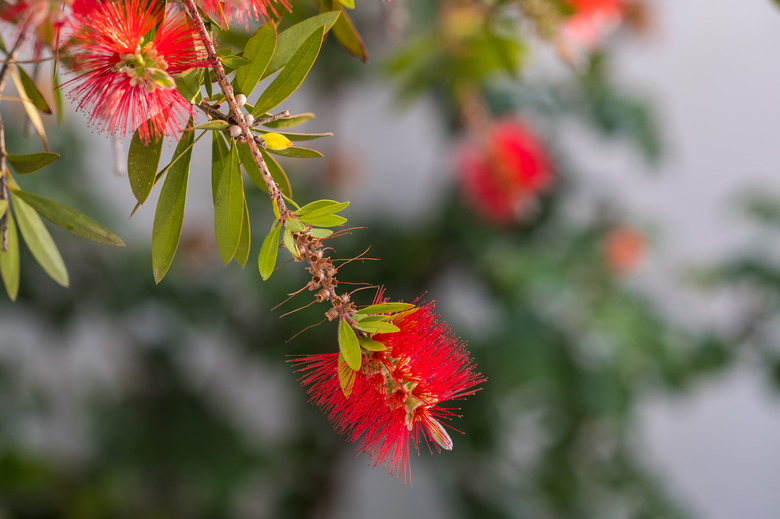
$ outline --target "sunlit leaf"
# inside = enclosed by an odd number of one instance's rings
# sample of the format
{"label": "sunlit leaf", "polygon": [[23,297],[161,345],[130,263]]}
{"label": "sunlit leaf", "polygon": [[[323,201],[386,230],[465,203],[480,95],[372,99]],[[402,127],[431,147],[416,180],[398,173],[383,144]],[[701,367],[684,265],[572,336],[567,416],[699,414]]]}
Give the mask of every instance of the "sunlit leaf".
{"label": "sunlit leaf", "polygon": [[283,237],[283,244],[294,257],[300,257],[300,253],[296,244],[291,230],[285,226]]}
{"label": "sunlit leaf", "polygon": [[230,153],[229,167],[221,172],[217,187],[215,202],[215,229],[218,251],[223,262],[226,266],[234,256],[240,239],[244,205],[244,196],[243,183],[239,165],[238,144],[234,143]]}
{"label": "sunlit leaf", "polygon": [[19,244],[17,231],[14,219],[12,214],[9,211],[7,215],[8,235],[8,248],[6,252],[0,251],[0,271],[6,291],[10,299],[15,301],[18,294],[20,274]]}
{"label": "sunlit leaf", "polygon": [[53,223],[74,234],[92,241],[113,246],[125,246],[124,242],[115,234],[89,217],[67,206],[35,194],[14,189],[14,195],[22,199],[42,216]]}
{"label": "sunlit leaf", "polygon": [[263,140],[265,143],[267,149],[272,150],[280,150],[288,148],[292,146],[292,142],[288,138],[281,134],[277,133],[267,133],[262,135]]}
{"label": "sunlit leaf", "polygon": [[194,127],[194,129],[210,130],[223,131],[228,129],[230,125],[228,122],[221,120],[214,120],[199,125]]}
{"label": "sunlit leaf", "polygon": [[220,58],[220,60],[223,64],[225,69],[229,71],[239,69],[246,66],[252,62],[250,60],[240,56],[234,55],[230,55]]}
{"label": "sunlit leaf", "polygon": [[357,336],[354,330],[344,318],[341,318],[338,333],[338,339],[340,351],[346,363],[351,369],[356,371],[360,369],[362,358],[361,352]]}
{"label": "sunlit leaf", "polygon": [[346,362],[342,353],[339,353],[338,357],[337,368],[338,375],[340,386],[345,397],[347,398],[351,395],[357,375],[357,371],[353,370]]}
{"label": "sunlit leaf", "polygon": [[278,253],[281,226],[275,224],[273,228],[262,244],[258,260],[258,270],[263,280],[266,280],[270,277],[274,270]]}
{"label": "sunlit leaf", "polygon": [[382,351],[386,350],[386,346],[382,342],[372,339],[364,337],[359,337],[359,343],[361,347],[369,351]]}
{"label": "sunlit leaf", "polygon": [[310,113],[303,113],[286,118],[266,123],[263,125],[270,128],[279,129],[284,129],[296,126],[314,118],[316,114]]}
{"label": "sunlit leaf", "polygon": [[355,312],[357,314],[369,315],[372,314],[388,314],[400,312],[412,308],[414,305],[407,303],[394,302],[390,303],[382,303],[368,306]]}
{"label": "sunlit leaf", "polygon": [[188,181],[192,151],[191,145],[194,139],[194,131],[184,131],[173,155],[185,154],[179,160],[168,169],[159,197],[154,218],[152,234],[152,260],[155,283],[159,283],[163,279],[170,267],[178,247],[185,208]]}
{"label": "sunlit leaf", "polygon": [[59,158],[61,154],[48,152],[42,152],[38,153],[25,155],[7,155],[6,158],[16,173],[23,174],[28,174],[36,171],[50,164]]}
{"label": "sunlit leaf", "polygon": [[315,217],[300,217],[300,220],[305,223],[315,226],[326,227],[332,227],[342,225],[347,222],[347,219],[338,215],[328,214]]}
{"label": "sunlit leaf", "polygon": [[19,197],[13,196],[13,202],[14,212],[17,218],[20,232],[32,255],[48,275],[60,285],[67,287],[69,283],[68,273],[61,256],[51,236],[37,212]]}
{"label": "sunlit leaf", "polygon": [[190,103],[197,104],[201,99],[200,85],[202,84],[204,77],[204,69],[199,67],[195,68],[192,68],[181,73],[175,77],[176,88],[181,95]]}
{"label": "sunlit leaf", "polygon": [[[333,136],[333,132],[321,133],[299,133],[279,132],[274,134],[283,136],[291,141],[305,141],[318,139],[320,138]],[[262,133],[261,129],[261,136],[266,137]]]}
{"label": "sunlit leaf", "polygon": [[293,232],[301,232],[305,229],[305,225],[298,220],[293,218],[287,218],[285,221],[285,226]]}
{"label": "sunlit leaf", "polygon": [[242,93],[247,96],[251,94],[267,67],[276,48],[276,29],[273,22],[268,22],[259,28],[248,41],[244,49],[243,57],[250,61],[248,65],[241,67],[237,70],[233,83],[236,93]]}
{"label": "sunlit leaf", "polygon": [[324,32],[328,32],[339,16],[339,12],[329,12],[308,18],[290,27],[278,35],[277,43],[275,51],[268,66],[263,74],[263,78],[267,77],[284,67],[291,61],[291,58],[301,45],[318,27],[322,27]]}
{"label": "sunlit leaf", "polygon": [[338,1],[344,6],[350,9],[354,9],[355,7],[355,5],[354,0],[336,0]]}
{"label": "sunlit leaf", "polygon": [[256,119],[286,100],[301,84],[309,72],[319,53],[324,33],[324,27],[318,27],[307,37],[291,57],[289,62],[262,94],[254,106],[252,114]]}
{"label": "sunlit leaf", "polygon": [[368,333],[392,333],[397,332],[401,329],[394,324],[381,321],[355,321],[353,326],[358,329]]}
{"label": "sunlit leaf", "polygon": [[328,237],[332,235],[333,231],[329,229],[326,229],[312,228],[310,232],[310,235],[318,239],[323,239]]}
{"label": "sunlit leaf", "polygon": [[159,136],[146,144],[142,140],[138,130],[136,130],[131,140],[128,156],[127,168],[128,176],[132,191],[138,202],[142,204],[146,201],[153,187],[161,153],[163,138]]}
{"label": "sunlit leaf", "polygon": [[314,205],[310,204],[301,208],[299,212],[301,221],[308,223],[310,219],[315,219],[322,216],[338,213],[350,205],[350,202],[332,202],[334,203],[329,203]]}

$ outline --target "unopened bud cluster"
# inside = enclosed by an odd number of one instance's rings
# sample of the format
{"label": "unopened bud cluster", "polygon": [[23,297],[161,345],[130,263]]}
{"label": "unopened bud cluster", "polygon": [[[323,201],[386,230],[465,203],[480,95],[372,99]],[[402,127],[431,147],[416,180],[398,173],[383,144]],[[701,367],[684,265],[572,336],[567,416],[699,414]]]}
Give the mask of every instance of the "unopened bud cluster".
{"label": "unopened bud cluster", "polygon": [[[235,139],[240,137],[242,133],[241,127],[237,124],[232,124],[228,129],[229,136]],[[245,94],[238,94],[234,97],[239,108],[244,106],[247,100]],[[249,128],[253,127],[254,121],[254,117],[250,114],[244,114],[244,120]]]}

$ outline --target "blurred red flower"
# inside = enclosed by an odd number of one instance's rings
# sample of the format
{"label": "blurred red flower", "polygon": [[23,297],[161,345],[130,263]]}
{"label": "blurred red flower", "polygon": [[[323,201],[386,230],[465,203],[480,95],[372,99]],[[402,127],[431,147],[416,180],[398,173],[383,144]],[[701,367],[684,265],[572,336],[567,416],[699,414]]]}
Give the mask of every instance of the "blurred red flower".
{"label": "blurred red flower", "polygon": [[440,421],[456,416],[453,411],[439,406],[442,402],[462,398],[475,392],[484,378],[477,372],[464,343],[454,337],[429,304],[403,313],[393,321],[400,331],[386,334],[375,334],[373,338],[387,346],[383,351],[364,351],[361,370],[354,373],[354,383],[349,398],[344,395],[338,377],[338,353],[304,356],[294,361],[305,374],[302,378],[302,385],[307,386],[311,401],[325,412],[337,431],[347,435],[350,441],[359,441],[358,450],[369,453],[374,466],[382,464],[398,478],[401,473],[405,482],[410,472],[410,439],[418,453],[420,436],[430,448],[452,450],[452,440]]}
{"label": "blurred red flower", "polygon": [[[163,3],[152,0],[104,1],[80,17],[69,48],[72,70],[78,76],[67,83],[73,86],[70,96],[77,101],[79,109],[87,108],[91,113],[89,122],[100,130],[125,135],[129,124],[131,131],[138,128],[140,137],[146,142],[162,134],[170,135],[181,131],[183,124],[192,113],[191,104],[176,91],[174,76],[190,68],[208,66],[206,51],[195,28],[183,11],[171,5],[166,11]],[[150,41],[145,41],[145,37],[154,27],[159,27]]]}
{"label": "blurred red flower", "polygon": [[560,43],[563,51],[569,53],[576,51],[587,51],[597,46],[607,34],[616,28],[621,22],[624,12],[623,0],[569,0],[569,3],[575,12],[562,26],[560,32]]}
{"label": "blurred red flower", "polygon": [[497,223],[507,224],[517,220],[528,206],[551,182],[552,174],[548,157],[541,143],[533,133],[521,122],[511,119],[505,119],[493,123],[482,137],[481,142],[468,141],[460,149],[458,155],[458,167],[460,171],[462,188],[466,196],[484,217]]}
{"label": "blurred red flower", "polygon": [[645,237],[638,231],[629,227],[619,227],[612,230],[604,237],[603,244],[603,251],[607,264],[611,271],[617,274],[625,274],[635,269],[639,264],[645,255],[646,245]]}
{"label": "blurred red flower", "polygon": [[223,15],[226,20],[241,23],[245,23],[250,19],[257,21],[265,21],[280,16],[282,9],[289,11],[293,10],[289,0],[200,0],[200,4],[204,11],[217,20],[219,20]]}

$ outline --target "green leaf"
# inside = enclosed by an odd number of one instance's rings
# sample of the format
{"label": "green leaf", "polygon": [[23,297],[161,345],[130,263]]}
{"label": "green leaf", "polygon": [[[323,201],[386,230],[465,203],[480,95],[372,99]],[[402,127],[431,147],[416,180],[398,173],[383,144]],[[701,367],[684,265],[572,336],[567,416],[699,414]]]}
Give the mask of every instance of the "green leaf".
{"label": "green leaf", "polygon": [[284,129],[296,126],[314,118],[316,114],[310,113],[305,113],[296,115],[283,119],[279,119],[275,121],[269,122],[263,125],[270,128],[279,129]]}
{"label": "green leaf", "polygon": [[10,67],[10,73],[18,94],[22,100],[22,104],[29,120],[41,140],[44,150],[48,152],[49,149],[44,126],[40,114],[35,106],[26,93],[17,67]]}
{"label": "green leaf", "polygon": [[305,213],[310,213],[316,210],[333,205],[339,204],[340,202],[334,200],[326,199],[322,199],[306,204],[294,212],[299,215]]}
{"label": "green leaf", "polygon": [[[246,144],[241,143],[239,149],[241,163],[253,183],[259,187],[263,192],[268,193],[268,189],[266,184],[250,150]],[[286,196],[291,197],[292,195],[290,182],[284,171],[274,159],[260,148],[261,154],[271,175],[272,179],[276,182],[281,192]]]}
{"label": "green leaf", "polygon": [[0,219],[4,216],[7,210],[8,206],[8,201],[5,199],[0,199]]}
{"label": "green leaf", "polygon": [[368,333],[392,333],[397,332],[401,329],[394,324],[380,321],[355,321],[353,325],[355,328]]}
{"label": "green leaf", "polygon": [[25,242],[36,260],[48,275],[59,284],[65,287],[69,285],[68,273],[61,256],[51,236],[36,211],[20,198],[13,196],[13,203],[14,211],[18,220],[19,229]]}
{"label": "green leaf", "polygon": [[0,250],[0,273],[8,295],[11,300],[15,301],[18,294],[20,275],[20,265],[18,236],[13,216],[9,211],[7,215],[8,231],[8,249],[5,253]]}
{"label": "green leaf", "polygon": [[189,102],[193,104],[197,104],[201,98],[200,86],[204,79],[204,68],[192,68],[183,72],[175,77],[176,90]]}
{"label": "green leaf", "polygon": [[281,192],[286,196],[290,198],[292,197],[292,190],[290,181],[285,172],[274,158],[265,151],[261,149],[260,152],[269,170],[273,179],[277,184]]}
{"label": "green leaf", "polygon": [[323,239],[328,237],[332,235],[333,231],[329,229],[324,229],[312,228],[310,232],[310,235],[318,239]]}
{"label": "green leaf", "polygon": [[334,202],[329,204],[322,204],[307,210],[306,206],[300,210],[300,220],[306,223],[308,219],[316,218],[323,216],[338,213],[350,205],[350,202],[344,202],[342,203]]}
{"label": "green leaf", "polygon": [[28,98],[38,110],[44,113],[50,114],[52,113],[51,109],[35,83],[21,67],[16,68],[19,74],[20,81]]}
{"label": "green leaf", "polygon": [[[325,137],[333,136],[333,132],[321,133],[298,133],[280,132],[275,135],[281,135],[288,139],[292,141],[305,141],[317,139]],[[263,129],[259,130],[261,134],[266,133],[262,130]],[[270,133],[265,134],[270,136]],[[264,137],[266,135],[261,135]]]}
{"label": "green leaf", "polygon": [[230,69],[232,70],[239,69],[251,63],[250,60],[240,56],[234,55],[228,55],[220,59],[226,69]]}
{"label": "green leaf", "polygon": [[360,369],[362,360],[362,356],[357,336],[354,330],[344,318],[341,318],[338,333],[338,339],[340,351],[346,363],[351,369],[356,371]]}
{"label": "green leaf", "polygon": [[299,218],[302,222],[315,226],[328,227],[332,227],[341,225],[347,222],[347,219],[343,217],[336,215],[330,214],[311,218],[303,216]]}
{"label": "green leaf", "polygon": [[238,148],[238,143],[234,143],[230,153],[229,167],[221,172],[217,187],[215,203],[215,230],[220,257],[226,266],[236,253],[241,234],[241,225],[243,216],[244,200],[243,182],[239,165]]}
{"label": "green leaf", "polygon": [[407,303],[394,302],[390,303],[384,303],[372,305],[355,312],[357,314],[367,315],[376,314],[388,314],[397,313],[412,308],[414,305]]}
{"label": "green leaf", "polygon": [[256,119],[284,101],[299,87],[309,72],[319,53],[324,35],[324,27],[318,27],[307,37],[291,57],[289,62],[282,71],[266,89],[255,104],[251,113]]}
{"label": "green leaf", "polygon": [[344,359],[343,355],[339,352],[338,358],[337,369],[339,381],[343,394],[347,399],[351,395],[357,375],[357,371],[351,369]]}
{"label": "green leaf", "polygon": [[212,162],[211,169],[212,193],[213,201],[216,200],[217,185],[222,172],[229,167],[229,149],[222,134],[214,131],[212,142]]}
{"label": "green leaf", "polygon": [[165,276],[171,265],[179,243],[185,207],[194,135],[194,131],[184,131],[173,156],[184,154],[181,159],[175,162],[168,170],[159,197],[154,218],[152,234],[152,254],[153,272],[155,283],[159,283]]}
{"label": "green leaf", "polygon": [[204,123],[194,127],[194,129],[208,130],[223,131],[228,129],[230,125],[228,122],[221,120],[214,120]]}
{"label": "green leaf", "polygon": [[233,84],[236,93],[242,93],[247,96],[251,94],[265,71],[273,55],[276,48],[277,37],[275,23],[269,22],[259,28],[249,40],[246,45],[243,56],[251,62],[247,65],[237,69]]}
{"label": "green leaf", "polygon": [[74,234],[92,241],[108,245],[124,247],[124,242],[115,234],[100,224],[83,214],[62,204],[35,194],[14,189],[13,194],[22,199],[33,208],[42,216],[53,223]]}
{"label": "green leaf", "polygon": [[364,337],[359,337],[359,343],[361,347],[369,351],[382,351],[386,350],[386,346],[382,342],[372,339]]}
{"label": "green leaf", "polygon": [[322,158],[323,156],[320,152],[311,149],[299,147],[290,147],[283,150],[267,150],[271,153],[281,156],[293,158]]}
{"label": "green leaf", "polygon": [[244,209],[242,223],[241,234],[235,257],[236,262],[243,268],[244,268],[248,261],[250,255],[251,245],[251,229],[248,208],[245,197],[244,199]]}
{"label": "green leaf", "polygon": [[323,33],[329,31],[339,16],[339,12],[328,12],[312,17],[306,19],[296,24],[279,34],[275,51],[268,66],[263,74],[262,78],[268,77],[284,67],[290,62],[293,55],[303,42],[308,37],[319,27],[323,27]]}
{"label": "green leaf", "polygon": [[352,21],[345,11],[343,5],[353,10],[354,6],[354,0],[333,0],[333,10],[341,13],[341,15],[332,28],[332,33],[345,49],[351,54],[365,63],[369,60],[364,43],[362,38],[356,29]]}
{"label": "green leaf", "polygon": [[132,138],[128,154],[127,172],[132,191],[138,202],[142,204],[146,201],[153,187],[161,153],[163,138],[159,136],[146,144],[142,141],[138,130],[136,130]]}
{"label": "green leaf", "polygon": [[285,226],[283,237],[283,244],[294,257],[300,257],[300,253],[295,243],[293,235],[291,230]]}
{"label": "green leaf", "polygon": [[278,253],[281,226],[274,224],[274,226],[269,234],[265,239],[262,245],[258,259],[258,270],[263,280],[266,280],[270,277],[274,270]]}
{"label": "green leaf", "polygon": [[287,218],[285,221],[285,227],[290,229],[292,233],[293,232],[301,232],[305,229],[305,225],[298,220],[293,218]]}
{"label": "green leaf", "polygon": [[42,152],[38,153],[25,155],[7,155],[6,158],[17,174],[28,174],[36,171],[50,164],[59,158],[61,154],[48,152]]}

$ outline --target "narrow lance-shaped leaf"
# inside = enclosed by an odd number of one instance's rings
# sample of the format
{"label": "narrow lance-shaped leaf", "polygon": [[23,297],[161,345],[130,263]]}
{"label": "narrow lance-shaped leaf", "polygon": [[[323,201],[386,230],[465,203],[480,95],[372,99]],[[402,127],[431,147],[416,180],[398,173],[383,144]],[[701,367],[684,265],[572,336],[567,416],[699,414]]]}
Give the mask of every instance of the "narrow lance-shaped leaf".
{"label": "narrow lance-shaped leaf", "polygon": [[324,35],[324,27],[318,27],[306,38],[279,75],[274,80],[263,93],[255,104],[252,114],[256,119],[287,99],[301,84],[310,70],[319,53]]}
{"label": "narrow lance-shaped leaf", "polygon": [[338,376],[341,388],[344,395],[347,399],[351,395],[357,375],[357,372],[351,369],[344,359],[343,354],[339,353],[337,367]]}
{"label": "narrow lance-shaped leaf", "polygon": [[243,55],[245,59],[251,60],[249,64],[237,69],[235,78],[232,85],[237,93],[242,93],[246,95],[250,95],[265,71],[275,51],[277,39],[276,28],[273,22],[268,22],[260,27],[249,40],[245,46]]}
{"label": "narrow lance-shaped leaf", "polygon": [[125,246],[124,242],[115,234],[89,217],[67,206],[35,194],[14,189],[13,193],[35,209],[39,214],[51,222],[68,231],[83,238],[100,243],[113,246]]}
{"label": "narrow lance-shaped leaf", "polygon": [[302,42],[318,27],[322,27],[324,32],[328,32],[337,19],[340,13],[334,12],[328,12],[312,17],[306,19],[290,27],[278,35],[277,43],[275,52],[262,77],[263,78],[268,77],[288,64],[296,50],[300,47]]}
{"label": "narrow lance-shaped leaf", "polygon": [[36,211],[20,198],[13,195],[12,200],[20,231],[24,240],[33,256],[49,276],[60,285],[67,287],[69,283],[68,273],[61,256],[51,236]]}
{"label": "narrow lance-shaped leaf", "polygon": [[409,309],[414,306],[408,303],[394,302],[390,303],[382,303],[368,306],[355,312],[355,313],[368,315],[369,314],[390,314],[400,312]]}
{"label": "narrow lance-shaped leaf", "polygon": [[251,230],[250,219],[248,211],[248,206],[244,198],[244,209],[242,221],[242,226],[240,238],[235,257],[236,262],[243,268],[244,268],[249,259],[251,247]]}
{"label": "narrow lance-shaped leaf", "polygon": [[266,123],[263,125],[270,128],[279,129],[284,129],[296,126],[314,118],[316,114],[310,113],[304,113]]}
{"label": "narrow lance-shaped leaf", "polygon": [[382,342],[372,339],[364,337],[359,337],[359,343],[361,347],[369,351],[383,351],[387,348]]}
{"label": "narrow lance-shaped leaf", "polygon": [[333,227],[342,225],[347,222],[347,219],[338,215],[330,214],[314,217],[308,217],[304,216],[300,217],[300,221],[307,223],[311,225],[323,227]]}
{"label": "narrow lance-shaped leaf", "polygon": [[356,371],[360,369],[362,358],[358,339],[355,332],[346,319],[341,318],[338,333],[338,339],[340,351],[349,367]]}
{"label": "narrow lance-shaped leaf", "polygon": [[48,104],[35,83],[24,70],[22,67],[16,67],[20,77],[20,81],[28,98],[37,109],[44,113],[50,114],[51,110]]}
{"label": "narrow lance-shaped leaf", "polygon": [[270,277],[274,270],[278,253],[280,232],[281,226],[275,224],[268,236],[265,239],[262,245],[258,259],[258,270],[263,280],[266,280]]}
{"label": "narrow lance-shaped leaf", "polygon": [[240,238],[244,204],[244,194],[243,183],[239,164],[238,149],[238,143],[234,143],[230,153],[229,167],[221,173],[218,182],[215,203],[215,231],[218,250],[223,262],[226,266],[235,255]]}
{"label": "narrow lance-shaped leaf", "polygon": [[162,187],[155,212],[152,234],[152,260],[155,283],[159,283],[163,279],[170,267],[178,247],[185,208],[188,181],[194,136],[194,131],[184,131],[174,153],[174,157],[182,155],[168,170]]}
{"label": "narrow lance-shaped leaf", "polygon": [[15,301],[18,294],[20,274],[19,244],[17,231],[14,219],[12,213],[8,212],[7,216],[8,232],[8,248],[6,252],[0,251],[0,271],[6,291],[10,299]]}
{"label": "narrow lance-shaped leaf", "polygon": [[132,191],[138,202],[142,204],[146,201],[153,187],[161,153],[163,138],[159,136],[146,144],[142,140],[138,130],[136,130],[131,140],[128,156],[127,170],[128,176]]}
{"label": "narrow lance-shaped leaf", "polygon": [[351,54],[365,63],[369,60],[363,40],[352,21],[343,7],[354,8],[354,0],[349,0],[348,4],[346,0],[333,0],[332,7],[334,11],[339,11],[341,15],[332,28],[332,33],[346,50]]}
{"label": "narrow lance-shaped leaf", "polygon": [[283,237],[283,242],[285,246],[292,255],[297,258],[301,255],[297,247],[291,230],[285,226]]}
{"label": "narrow lance-shaped leaf", "polygon": [[369,333],[392,333],[400,331],[399,327],[391,323],[379,321],[373,321],[369,322],[363,321],[354,321],[354,327],[362,331]]}
{"label": "narrow lance-shaped leaf", "polygon": [[23,155],[7,155],[6,158],[17,174],[28,174],[36,171],[52,163],[60,157],[59,153],[42,152],[38,153]]}
{"label": "narrow lance-shaped leaf", "polygon": [[308,148],[298,147],[293,146],[285,149],[273,150],[269,149],[270,152],[281,156],[293,158],[321,158],[324,156],[320,152]]}
{"label": "narrow lance-shaped leaf", "polygon": [[48,152],[49,149],[44,127],[39,113],[32,101],[29,98],[26,93],[18,72],[18,68],[13,65],[10,69],[12,78],[18,93],[23,101],[22,103],[25,111],[31,123],[40,137],[44,150]]}
{"label": "narrow lance-shaped leaf", "polygon": [[229,167],[229,149],[222,134],[214,131],[212,139],[211,177],[212,185],[212,194],[213,200],[215,202],[218,183],[222,173],[224,171]]}
{"label": "narrow lance-shaped leaf", "polygon": [[5,199],[0,199],[0,219],[4,216],[7,210],[8,206],[8,201]]}
{"label": "narrow lance-shaped leaf", "polygon": [[302,221],[305,221],[304,218],[314,218],[337,213],[349,206],[350,202],[345,202],[341,203],[335,202],[331,204],[323,204],[315,206],[310,204],[301,209],[300,213]]}

